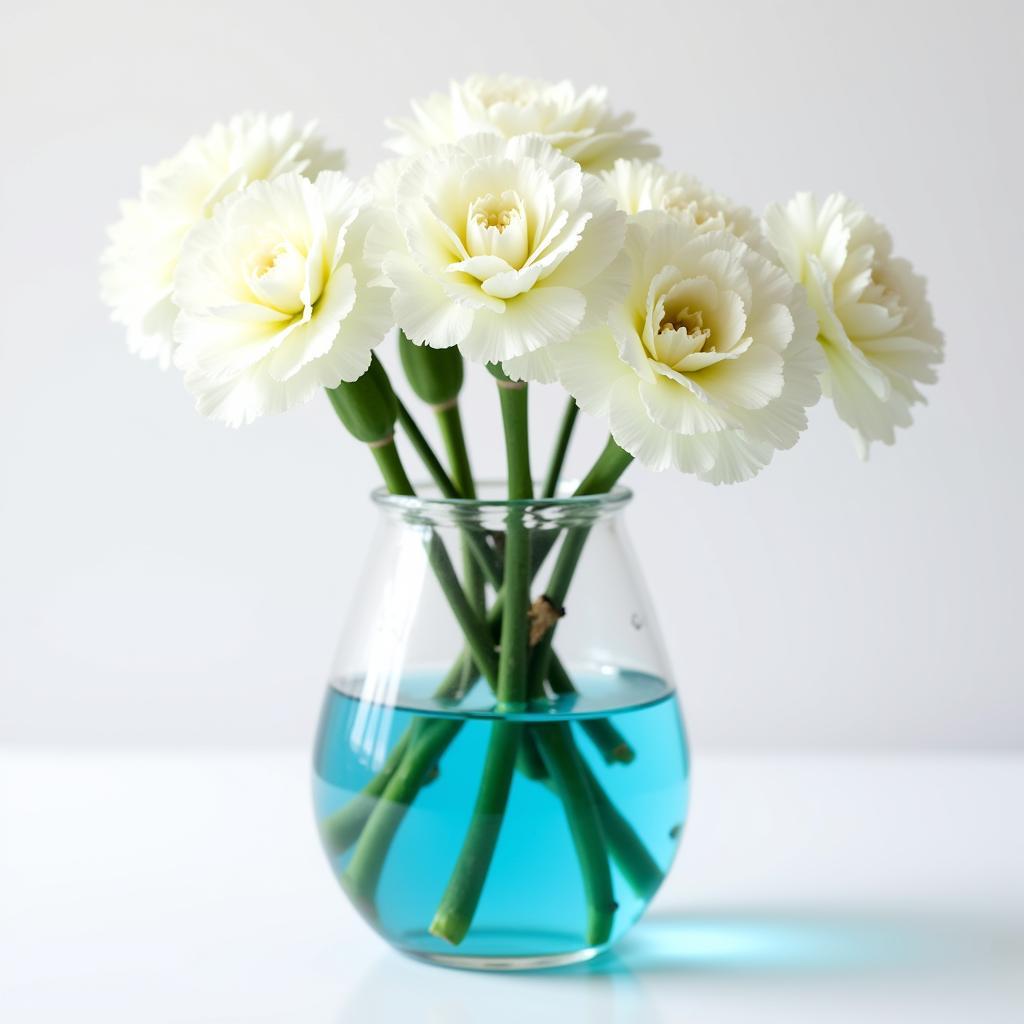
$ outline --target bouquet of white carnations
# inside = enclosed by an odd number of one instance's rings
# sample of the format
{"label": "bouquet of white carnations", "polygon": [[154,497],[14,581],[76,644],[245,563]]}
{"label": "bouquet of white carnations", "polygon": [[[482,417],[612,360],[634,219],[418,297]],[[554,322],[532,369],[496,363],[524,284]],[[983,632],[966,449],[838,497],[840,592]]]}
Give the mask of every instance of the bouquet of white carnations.
{"label": "bouquet of white carnations", "polygon": [[[348,795],[322,807],[321,830],[346,889],[370,920],[401,947],[425,957],[494,966],[561,962],[602,949],[641,913],[672,858],[652,837],[680,828],[631,822],[626,792],[607,772],[638,773],[635,819],[658,817],[642,802],[654,784],[636,767],[652,756],[613,712],[643,700],[588,705],[588,679],[634,669],[596,643],[570,658],[556,641],[569,587],[597,530],[594,519],[553,516],[552,510],[594,507],[635,459],[653,470],[677,469],[714,484],[748,480],[797,439],[823,389],[864,450],[906,425],[943,352],[919,276],[892,254],[888,232],[849,199],[801,194],[758,218],[689,176],[648,161],[659,152],[627,116],[611,112],[602,89],[476,76],[414,106],[412,118],[396,122],[395,157],[358,182],[342,174],[343,156],[289,116],[241,115],[192,140],[175,156],[143,171],[139,197],[125,203],[103,258],[103,295],[137,355],[179,368],[200,412],[235,427],[306,402],[323,389],[350,434],[369,448],[399,509],[413,510],[424,567],[461,639],[449,669],[416,713],[394,721],[384,759],[348,753],[361,772],[337,787]],[[496,380],[506,444],[509,487],[501,501],[479,502],[459,410],[465,360],[484,365]],[[542,485],[536,489],[528,455],[528,385],[562,385],[569,399]],[[374,348],[397,326],[401,369],[438,421],[446,466],[395,393]],[[609,441],[581,483],[567,494],[561,471],[579,408],[607,424]],[[470,510],[446,530],[419,506],[394,438],[397,427],[421,458],[442,504]],[[559,840],[546,824],[553,806],[563,813],[572,872],[553,865]],[[477,760],[467,767],[456,751],[466,722],[483,722]],[[446,758],[459,767],[457,786],[428,814]],[[390,861],[407,865],[399,900],[382,893],[382,876]],[[532,786],[517,824],[513,820],[513,786]],[[472,509],[500,506],[501,522],[473,520]],[[562,903],[559,930],[540,903]],[[413,832],[404,861],[398,851],[403,830]],[[544,898],[540,878],[559,879]]]}

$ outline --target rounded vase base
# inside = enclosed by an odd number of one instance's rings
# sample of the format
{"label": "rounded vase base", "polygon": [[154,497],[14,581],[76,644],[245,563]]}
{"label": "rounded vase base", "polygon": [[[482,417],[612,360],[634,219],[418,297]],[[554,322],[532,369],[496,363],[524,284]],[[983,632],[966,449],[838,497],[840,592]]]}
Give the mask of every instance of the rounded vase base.
{"label": "rounded vase base", "polygon": [[466,955],[439,953],[408,949],[402,949],[403,953],[419,961],[450,968],[478,971],[506,972],[543,970],[580,964],[589,961],[605,950],[604,945],[562,953],[543,955],[502,956],[498,955]]}

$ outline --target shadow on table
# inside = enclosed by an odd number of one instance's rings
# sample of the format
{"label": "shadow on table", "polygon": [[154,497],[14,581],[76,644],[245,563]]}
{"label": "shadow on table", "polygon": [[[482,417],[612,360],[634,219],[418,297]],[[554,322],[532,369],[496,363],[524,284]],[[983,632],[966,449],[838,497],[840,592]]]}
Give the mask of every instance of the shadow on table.
{"label": "shadow on table", "polygon": [[679,1000],[722,985],[749,998],[757,986],[741,983],[762,980],[771,984],[760,991],[802,990],[813,982],[853,982],[853,991],[875,979],[885,985],[899,979],[915,979],[930,987],[933,980],[975,976],[1003,978],[1024,973],[1024,924],[893,911],[695,909],[688,912],[654,912],[643,919],[613,950],[586,964],[551,971],[493,974],[430,967],[389,952],[360,979],[338,1018],[340,1022],[417,1020],[429,1024],[523,1024],[563,1024],[586,1021],[595,1024],[664,1024],[665,998],[681,1013]]}
{"label": "shadow on table", "polygon": [[821,974],[858,974],[939,970],[946,968],[962,970],[1017,961],[1024,967],[1024,929],[990,920],[933,916],[919,912],[820,910],[802,912],[760,909],[756,911],[720,910],[649,914],[614,949],[588,963],[552,972],[546,976],[675,973],[689,975],[776,975],[797,978]]}

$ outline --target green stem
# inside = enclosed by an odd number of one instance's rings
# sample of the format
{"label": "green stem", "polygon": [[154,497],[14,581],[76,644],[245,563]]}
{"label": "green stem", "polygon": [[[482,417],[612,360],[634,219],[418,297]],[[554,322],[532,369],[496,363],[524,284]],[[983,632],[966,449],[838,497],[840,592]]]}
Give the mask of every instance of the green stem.
{"label": "green stem", "polygon": [[375,443],[369,446],[381,472],[385,485],[390,493],[397,495],[414,496],[415,492],[413,486],[406,473],[392,436],[381,442]]}
{"label": "green stem", "polygon": [[[500,705],[507,707],[523,707],[527,698],[528,641],[529,625],[527,614],[530,602],[530,536],[525,524],[523,510],[513,505],[507,509],[504,575],[504,609],[502,623],[497,697]],[[533,498],[533,488],[529,454],[528,419],[528,395],[526,385],[499,380],[498,385],[505,436],[509,501],[516,502]]]}
{"label": "green stem", "polygon": [[536,781],[543,781],[548,779],[548,771],[541,755],[535,734],[535,728],[531,725],[524,725],[517,757],[517,769],[524,777]]}
{"label": "green stem", "polygon": [[370,813],[350,861],[342,875],[342,881],[354,902],[368,918],[375,916],[374,903],[376,890],[388,850],[406,812],[439,760],[458,732],[462,722],[442,719],[418,719],[413,727],[408,750],[384,787],[381,796]]}
{"label": "green stem", "polygon": [[508,498],[513,501],[533,498],[533,485],[530,464],[528,426],[528,387],[522,382],[498,381],[498,387],[505,437],[508,478]]}
{"label": "green stem", "polygon": [[[398,420],[443,496],[450,499],[471,498],[475,496],[471,474],[467,481],[454,482],[448,475],[423,433],[405,406],[398,401]],[[467,570],[471,558],[479,567],[484,579],[497,589],[501,584],[501,576],[496,557],[485,538],[468,527],[461,528]],[[467,580],[466,589],[479,613],[483,612],[483,599],[477,600],[482,584],[475,582],[474,577],[479,578],[474,571]]]}
{"label": "green stem", "polygon": [[402,426],[412,445],[427,469],[436,486],[445,498],[452,499],[473,496],[468,494],[449,476],[424,435],[404,404],[396,398],[398,410],[398,423]]}
{"label": "green stem", "polygon": [[[465,499],[476,499],[476,490],[457,399],[452,399],[434,408],[455,486]],[[463,576],[467,595],[478,614],[486,614],[485,580],[477,563],[482,552],[487,555],[491,553],[485,537],[476,531],[476,524],[471,522],[462,526]],[[473,666],[465,661],[459,688],[466,693],[472,684]],[[496,566],[490,580],[495,587],[499,586]]]}
{"label": "green stem", "polygon": [[378,798],[382,795],[388,782],[398,767],[410,745],[412,734],[411,728],[404,733],[376,775],[353,798],[337,811],[320,821],[320,834],[327,848],[336,855],[344,852],[355,842],[370,816]]}
{"label": "green stem", "polygon": [[520,509],[508,509],[505,560],[504,613],[502,617],[497,697],[500,707],[505,709],[522,708],[527,700],[527,673],[530,661],[528,641],[529,631],[528,611],[530,602],[530,538]]}
{"label": "green stem", "polygon": [[542,494],[543,498],[552,498],[556,493],[567,452],[579,410],[574,398],[570,396],[565,409],[546,477]]}
{"label": "green stem", "polygon": [[[557,607],[563,607],[572,577],[577,567],[589,533],[589,526],[578,526],[572,528],[567,532],[544,594]],[[552,625],[533,649],[529,668],[528,689],[534,693],[549,674],[553,635],[557,624]]]}
{"label": "green stem", "polygon": [[[609,718],[586,718],[581,721],[580,725],[599,751],[607,764],[619,763],[628,764],[635,760],[635,751]],[[552,649],[549,657],[548,680],[553,692],[558,695],[574,694],[578,692],[563,664]]]}
{"label": "green stem", "polygon": [[[593,719],[584,719],[581,724],[583,730],[598,749],[607,764],[631,764],[636,758],[636,753],[609,718],[595,718]],[[554,662],[554,654],[550,657]]]}
{"label": "green stem", "polygon": [[663,872],[633,828],[613,803],[582,756],[580,763],[601,822],[602,830],[610,854],[626,881],[638,896],[645,900],[650,899],[663,880]]}
{"label": "green stem", "polygon": [[[494,686],[498,686],[498,667],[490,630],[485,620],[471,606],[441,538],[436,532],[432,532],[427,547],[429,560],[443,592],[462,631],[473,659],[483,676]],[[371,450],[377,462],[388,489],[393,494],[415,496],[415,491],[404,469],[396,446],[392,438],[384,442],[372,445]]]}
{"label": "green stem", "polygon": [[633,456],[620,448],[613,438],[609,437],[605,447],[597,460],[575,491],[574,496],[602,494],[610,492],[621,476],[633,461]]}
{"label": "green stem", "polygon": [[587,941],[590,946],[600,946],[609,940],[616,909],[610,869],[601,824],[588,781],[568,724],[563,722],[542,725],[535,733],[542,755],[556,789],[561,798],[581,869],[588,910]]}
{"label": "green stem", "polygon": [[[463,669],[467,664],[472,668],[472,660],[468,649],[464,649],[455,659],[435,693],[437,697],[447,699],[458,699],[465,695],[466,689],[466,681]],[[538,536],[531,537],[531,583],[542,566],[545,559],[558,539],[559,532],[555,530],[541,532]],[[487,612],[486,619],[494,644],[500,643],[501,632],[505,602],[505,593],[502,586],[497,592],[493,602]]]}
{"label": "green stem", "polygon": [[432,934],[453,944],[459,944],[467,934],[480,899],[500,833],[510,792],[521,728],[520,724],[497,720],[492,723],[484,770],[472,816],[457,862],[429,929]]}
{"label": "green stem", "polygon": [[[430,927],[431,933],[454,944],[461,942],[472,923],[498,839],[515,767],[522,727],[518,722],[494,721],[471,821],[457,862]],[[509,710],[526,706],[526,679],[529,659],[527,615],[531,575],[530,536],[523,520],[523,509],[512,505],[507,512],[504,576],[504,602],[497,686],[498,709]],[[507,456],[509,501],[514,502],[532,498],[528,429],[528,399],[526,385],[498,380]]]}
{"label": "green stem", "polygon": [[471,605],[439,535],[435,532],[431,536],[428,546],[428,554],[431,565],[464,636],[473,660],[482,675],[495,689],[500,689],[499,667],[488,625]]}
{"label": "green stem", "polygon": [[477,497],[457,399],[435,408],[435,413],[447,455],[453,480],[462,497],[470,499]]}
{"label": "green stem", "polygon": [[[563,606],[591,527],[587,525],[572,527],[567,531],[547,585],[546,595],[557,606]],[[578,496],[608,493],[630,465],[633,457],[620,448],[610,437],[601,455],[574,493]],[[533,650],[529,672],[528,687],[531,691],[548,676],[551,648],[556,628],[553,624]]]}
{"label": "green stem", "polygon": [[[581,720],[581,727],[599,751],[604,761],[609,764],[617,763],[628,764],[635,760],[636,752],[610,719],[602,718]],[[441,700],[460,700],[479,677],[474,668],[472,658],[465,649],[452,664],[435,693],[435,697]],[[553,693],[560,696],[573,695],[579,693],[557,654],[552,650],[549,657],[548,681]],[[537,763],[525,742],[521,749],[521,755],[531,759],[533,764],[525,764],[527,777],[536,778],[544,776],[536,771]],[[489,614],[488,621],[492,628],[492,635],[497,643],[498,637],[494,634],[495,625],[500,623],[500,615],[496,618]]]}

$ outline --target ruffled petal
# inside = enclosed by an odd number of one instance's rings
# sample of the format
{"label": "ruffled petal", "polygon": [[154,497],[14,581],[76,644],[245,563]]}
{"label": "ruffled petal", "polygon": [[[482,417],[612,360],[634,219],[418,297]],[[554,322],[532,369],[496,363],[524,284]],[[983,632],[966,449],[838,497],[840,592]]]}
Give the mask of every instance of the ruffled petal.
{"label": "ruffled petal", "polygon": [[699,434],[728,428],[733,422],[722,410],[703,401],[688,388],[659,375],[652,380],[639,382],[639,394],[651,419],[665,429],[678,434]]}
{"label": "ruffled petal", "polygon": [[616,443],[650,469],[662,472],[673,464],[674,434],[651,421],[639,392],[639,382],[634,378],[625,377],[618,380],[612,388],[609,398],[609,429]]}
{"label": "ruffled petal", "polygon": [[444,349],[462,343],[467,337],[474,324],[474,309],[453,300],[436,281],[401,259],[393,259],[385,264],[385,274],[393,286],[392,309],[397,323],[412,341]]}
{"label": "ruffled petal", "polygon": [[556,365],[559,380],[574,398],[581,409],[595,416],[607,416],[612,392],[619,379],[633,377],[631,368],[620,359],[614,338],[607,327],[598,327],[578,334],[569,341],[553,349],[551,353]]}
{"label": "ruffled petal", "polygon": [[502,313],[478,310],[471,329],[459,343],[465,356],[477,362],[499,362],[567,341],[582,322],[585,311],[585,300],[583,295],[570,289],[553,287],[537,287],[507,302]]}
{"label": "ruffled petal", "polygon": [[712,400],[725,406],[747,409],[760,409],[782,393],[785,377],[785,358],[767,346],[753,345],[736,360],[719,362],[693,375],[694,379]]}
{"label": "ruffled petal", "polygon": [[295,375],[302,366],[326,354],[331,348],[337,336],[341,322],[352,310],[356,302],[356,286],[354,273],[350,265],[346,264],[335,270],[314,313],[309,320],[298,325],[284,344],[271,353],[266,361],[266,372],[275,380],[285,382]]}

